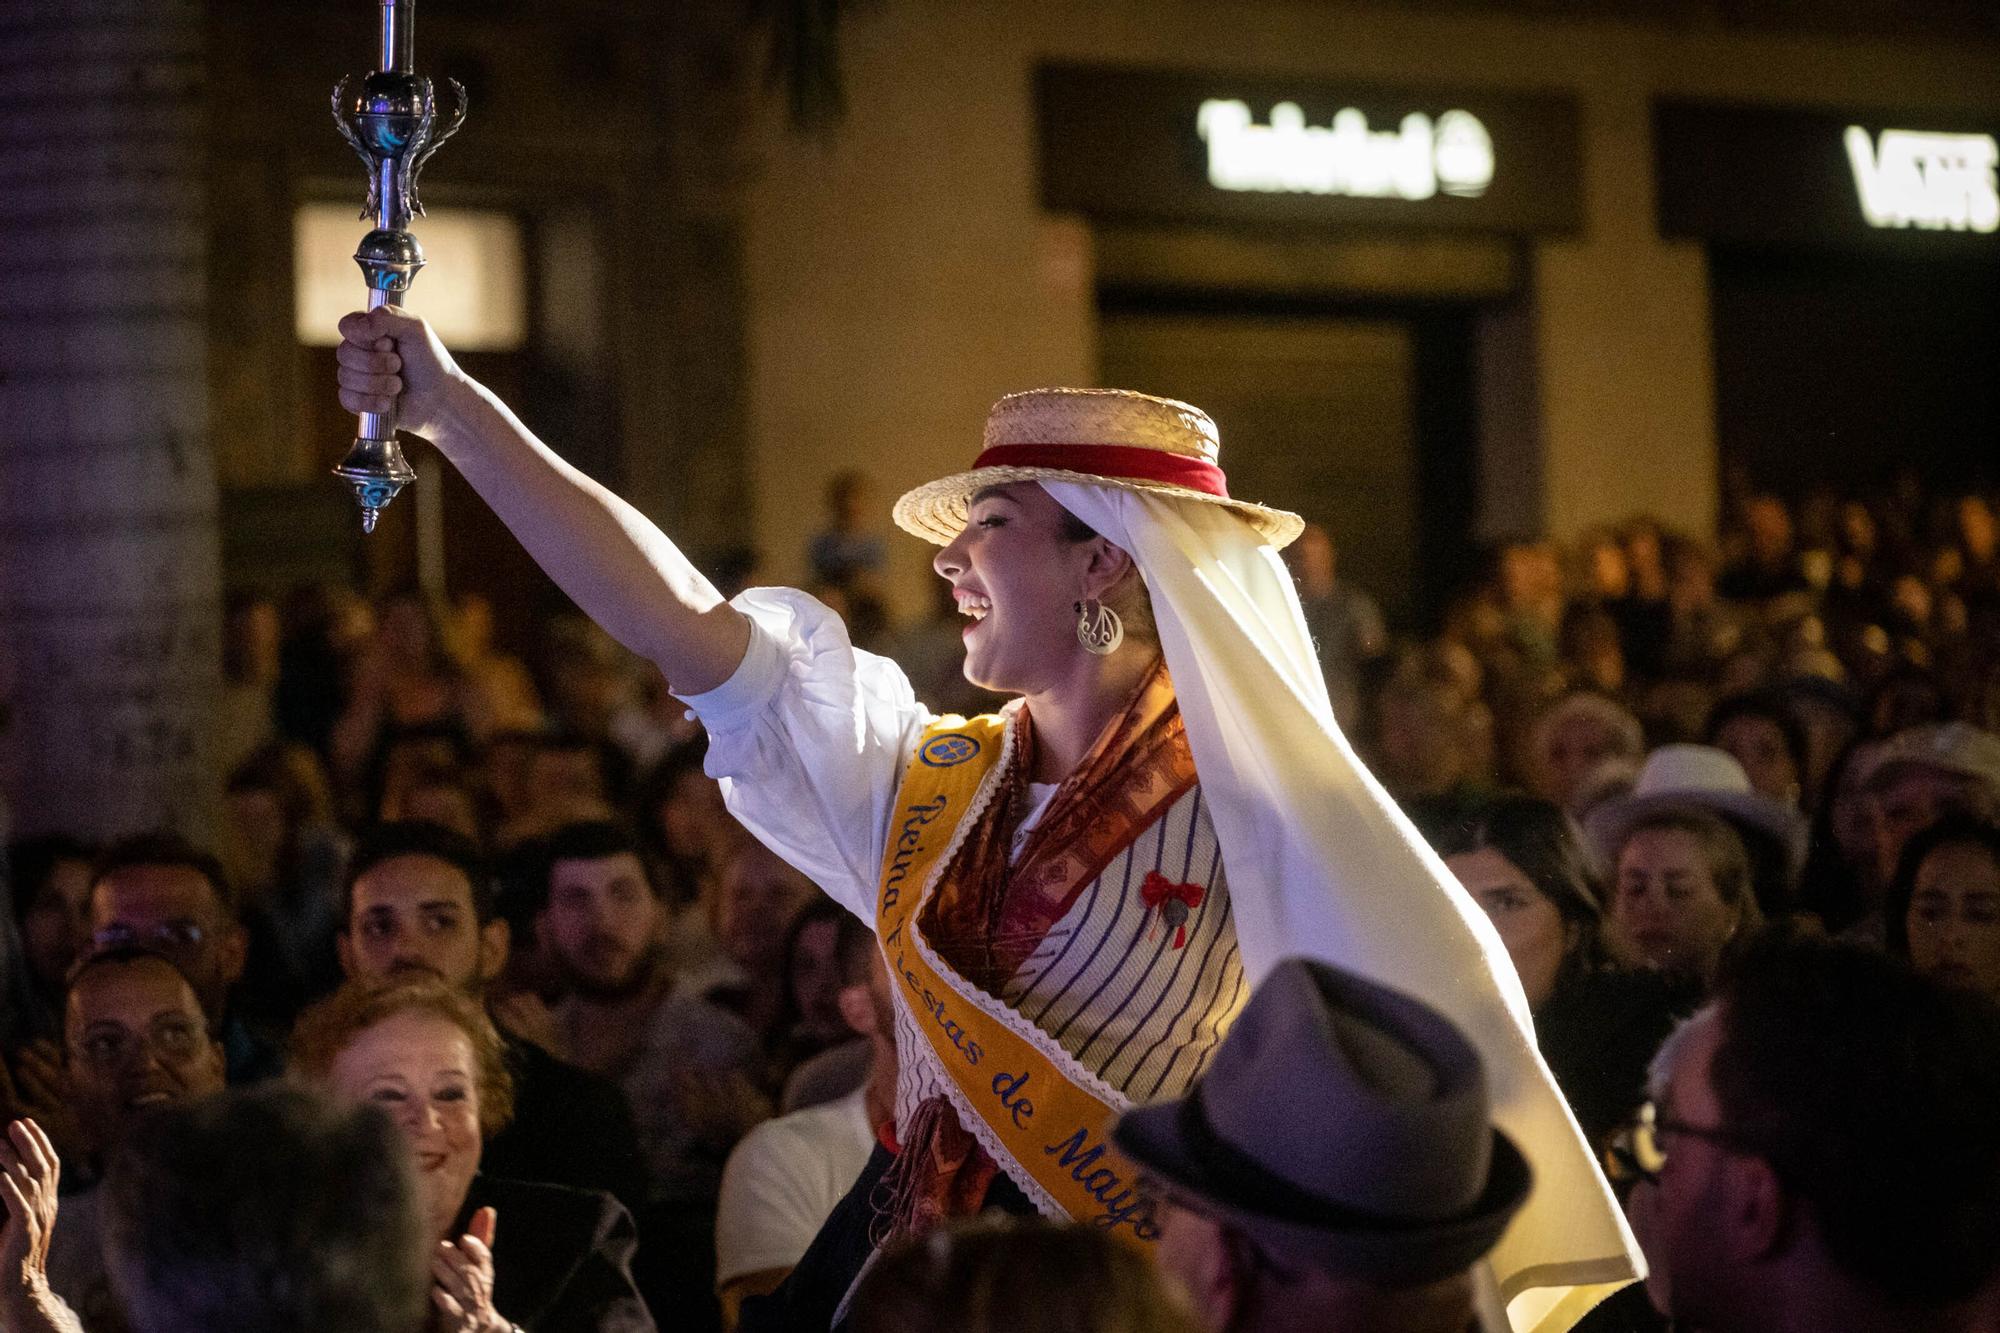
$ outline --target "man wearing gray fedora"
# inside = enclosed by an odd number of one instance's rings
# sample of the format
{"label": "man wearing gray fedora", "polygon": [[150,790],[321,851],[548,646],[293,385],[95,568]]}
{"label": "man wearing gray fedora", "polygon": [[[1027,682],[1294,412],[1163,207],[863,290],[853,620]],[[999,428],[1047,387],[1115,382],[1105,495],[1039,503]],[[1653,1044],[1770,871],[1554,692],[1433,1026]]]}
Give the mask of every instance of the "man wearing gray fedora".
{"label": "man wearing gray fedora", "polygon": [[1161,1269],[1183,1285],[1204,1325],[1218,1333],[1319,1329],[1350,1333],[1463,1333],[1502,1318],[1474,1281],[1473,1265],[1493,1247],[1529,1191],[1530,1171],[1520,1151],[1492,1124],[1485,1074],[1477,1051],[1449,1020],[1414,998],[1323,962],[1294,958],[1279,963],[1253,993],[1205,1074],[1185,1098],[1132,1109],[1117,1120],[1113,1140],[1144,1172],[1156,1201]]}

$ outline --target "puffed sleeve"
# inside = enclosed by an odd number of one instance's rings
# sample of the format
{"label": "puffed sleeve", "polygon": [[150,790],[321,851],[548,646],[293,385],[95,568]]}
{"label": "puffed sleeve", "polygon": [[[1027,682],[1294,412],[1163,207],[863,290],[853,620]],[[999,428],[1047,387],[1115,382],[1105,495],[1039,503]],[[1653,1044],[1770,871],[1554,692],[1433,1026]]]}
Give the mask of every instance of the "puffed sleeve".
{"label": "puffed sleeve", "polygon": [[720,781],[729,811],[764,843],[858,916],[871,921],[893,801],[907,762],[932,714],[915,699],[907,677],[893,661],[853,647],[841,618],[810,595],[791,589],[755,588],[738,595],[731,603],[749,618],[753,630],[744,657],[729,679],[705,693],[681,697],[711,737],[705,770]]}

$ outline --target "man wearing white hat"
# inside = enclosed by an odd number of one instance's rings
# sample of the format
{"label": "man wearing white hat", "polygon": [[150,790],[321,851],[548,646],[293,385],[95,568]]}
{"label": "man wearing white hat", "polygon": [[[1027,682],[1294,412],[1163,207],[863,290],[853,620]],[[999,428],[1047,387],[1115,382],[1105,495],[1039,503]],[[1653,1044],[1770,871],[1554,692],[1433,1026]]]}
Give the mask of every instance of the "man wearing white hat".
{"label": "man wearing white hat", "polygon": [[1497,935],[1353,755],[1336,727],[1293,587],[1276,552],[1300,530],[1297,516],[1229,495],[1212,420],[1188,404],[1115,390],[1043,389],[999,401],[972,469],[908,492],[895,507],[900,526],[943,547],[933,563],[966,615],[967,678],[1022,700],[983,718],[934,717],[891,662],[854,649],[835,614],[797,591],[754,588],[727,604],[669,541],[630,508],[561,462],[485,391],[458,372],[424,324],[390,307],[342,321],[341,400],[352,411],[402,409],[407,428],[433,438],[561,585],[611,633],[656,663],[712,736],[707,762],[739,820],[875,929],[895,986],[899,1075],[894,1158],[856,1188],[884,1207],[856,1213],[873,1239],[1001,1202],[1094,1222],[1146,1248],[1159,1233],[1104,1125],[1134,1104],[1182,1094],[1209,1064],[1249,991],[1283,956],[1306,951],[1397,981],[1447,1013],[1479,1046],[1495,1090],[1496,1117],[1535,1165],[1536,1191],[1491,1256],[1499,1287],[1539,1327],[1564,1328],[1578,1311],[1560,1293],[1634,1273],[1632,1241],[1531,1041],[1526,1004]]}

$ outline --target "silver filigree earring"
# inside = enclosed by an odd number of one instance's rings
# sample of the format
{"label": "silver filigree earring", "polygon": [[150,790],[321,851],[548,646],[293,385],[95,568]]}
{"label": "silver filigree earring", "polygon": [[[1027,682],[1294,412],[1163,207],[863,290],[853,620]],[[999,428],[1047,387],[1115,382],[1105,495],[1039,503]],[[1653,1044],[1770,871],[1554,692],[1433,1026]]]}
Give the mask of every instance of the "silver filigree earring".
{"label": "silver filigree earring", "polygon": [[1122,621],[1115,610],[1098,599],[1092,598],[1073,604],[1078,616],[1076,635],[1081,645],[1092,654],[1106,656],[1116,651],[1125,637]]}

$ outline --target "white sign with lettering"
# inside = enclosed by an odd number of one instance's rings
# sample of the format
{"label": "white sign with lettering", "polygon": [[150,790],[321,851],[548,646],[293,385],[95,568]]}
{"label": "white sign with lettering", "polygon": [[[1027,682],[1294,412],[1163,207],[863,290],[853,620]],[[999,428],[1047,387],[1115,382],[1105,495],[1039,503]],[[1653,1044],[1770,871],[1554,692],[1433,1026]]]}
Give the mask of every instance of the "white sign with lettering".
{"label": "white sign with lettering", "polygon": [[1844,139],[1863,215],[1870,226],[1887,229],[1912,228],[1990,233],[2000,230],[2000,180],[1996,180],[1996,167],[2000,167],[2000,145],[1993,136],[1884,129],[1876,139],[1862,126],[1848,126]]}
{"label": "white sign with lettering", "polygon": [[1482,196],[1494,178],[1495,160],[1492,138],[1479,118],[1463,110],[1447,110],[1434,121],[1422,112],[1405,115],[1397,129],[1374,131],[1362,111],[1349,107],[1336,112],[1330,125],[1310,125],[1297,103],[1281,102],[1272,107],[1269,125],[1257,124],[1246,102],[1212,98],[1197,109],[1197,130],[1207,146],[1209,182],[1222,190],[1298,193],[1423,201],[1442,191],[1461,198]]}

